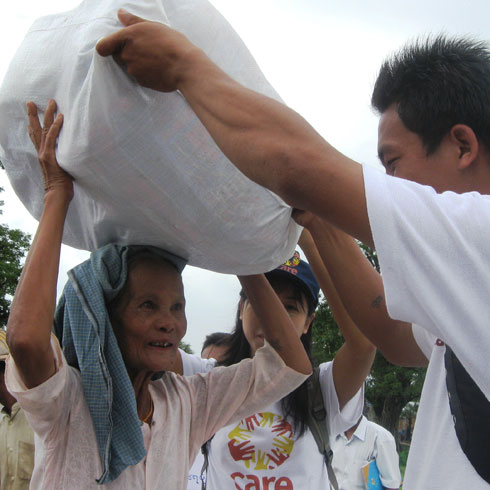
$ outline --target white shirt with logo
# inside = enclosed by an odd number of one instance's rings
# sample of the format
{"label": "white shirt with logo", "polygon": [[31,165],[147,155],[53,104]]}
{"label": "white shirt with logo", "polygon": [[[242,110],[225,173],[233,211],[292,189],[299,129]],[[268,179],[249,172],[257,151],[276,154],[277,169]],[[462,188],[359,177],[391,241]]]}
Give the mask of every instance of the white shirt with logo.
{"label": "white shirt with logo", "polygon": [[[277,402],[262,412],[254,414],[218,431],[209,445],[209,465],[207,473],[207,490],[324,490],[329,488],[328,476],[324,460],[309,429],[299,438],[291,423],[284,419],[280,402]],[[329,434],[334,437],[356,423],[361,414],[363,406],[363,387],[340,412],[332,375],[333,361],[320,365],[320,383],[328,416]]]}

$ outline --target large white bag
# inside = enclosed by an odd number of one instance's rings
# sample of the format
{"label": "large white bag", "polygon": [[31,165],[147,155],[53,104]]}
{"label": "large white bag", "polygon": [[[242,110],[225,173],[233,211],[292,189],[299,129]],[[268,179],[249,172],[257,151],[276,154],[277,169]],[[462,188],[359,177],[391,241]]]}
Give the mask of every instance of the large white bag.
{"label": "large white bag", "polygon": [[122,27],[116,17],[117,8],[123,7],[139,16],[166,23],[183,32],[231,76],[250,88],[279,99],[277,94],[265,79],[246,47],[224,18],[206,0],[86,0],[72,11],[39,19],[34,23],[11,63],[0,92],[0,156],[15,191],[34,217],[40,218],[43,196],[43,184],[36,157],[26,129],[25,102],[30,99],[44,109],[49,98],[54,98],[65,118],[57,152],[59,163],[75,178],[75,196],[68,213],[63,242],[76,248],[92,250],[110,242],[157,245],[188,259],[190,264],[221,272],[247,274],[270,270],[291,256],[299,234],[299,228],[291,219],[291,209],[278,197],[247,179],[223,156],[180,93],[165,94],[140,87],[110,58],[102,58],[95,51],[95,41]]}

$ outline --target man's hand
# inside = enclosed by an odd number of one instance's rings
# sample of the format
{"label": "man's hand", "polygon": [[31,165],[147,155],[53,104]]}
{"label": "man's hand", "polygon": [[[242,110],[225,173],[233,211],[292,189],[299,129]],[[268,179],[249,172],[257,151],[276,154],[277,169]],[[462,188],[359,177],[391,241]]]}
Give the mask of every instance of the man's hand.
{"label": "man's hand", "polygon": [[190,43],[184,35],[161,23],[145,20],[132,14],[121,8],[118,12],[118,19],[126,27],[102,39],[96,45],[97,52],[102,56],[112,56],[119,65],[125,68],[128,74],[135,78],[140,85],[162,92],[170,92],[178,89],[188,60],[195,53],[200,53],[200,50]]}

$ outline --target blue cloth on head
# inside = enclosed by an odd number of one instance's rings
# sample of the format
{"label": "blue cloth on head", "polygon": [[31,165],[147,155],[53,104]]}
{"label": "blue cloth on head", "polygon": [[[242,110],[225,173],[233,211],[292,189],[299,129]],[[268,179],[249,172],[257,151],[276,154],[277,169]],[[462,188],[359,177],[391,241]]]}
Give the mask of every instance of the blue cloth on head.
{"label": "blue cloth on head", "polygon": [[126,467],[136,464],[144,458],[146,454],[136,402],[134,390],[128,374],[111,325],[106,305],[116,297],[126,282],[128,271],[128,259],[136,252],[147,250],[161,256],[174,265],[181,272],[185,265],[185,260],[161,249],[149,246],[122,246],[109,244],[92,253],[89,259],[68,272],[69,279],[55,311],[54,330],[61,344],[68,364],[80,369],[83,388],[94,426],[103,472],[96,482],[100,484],[112,482]]}

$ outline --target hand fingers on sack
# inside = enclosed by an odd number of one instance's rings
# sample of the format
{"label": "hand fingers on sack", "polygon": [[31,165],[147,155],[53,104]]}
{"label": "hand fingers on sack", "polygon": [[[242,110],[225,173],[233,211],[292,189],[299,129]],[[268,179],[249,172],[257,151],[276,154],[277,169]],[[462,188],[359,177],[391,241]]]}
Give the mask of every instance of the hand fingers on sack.
{"label": "hand fingers on sack", "polygon": [[138,23],[144,22],[148,21],[147,20],[130,13],[126,10],[122,8],[118,10],[118,17],[122,24],[127,27]]}
{"label": "hand fingers on sack", "polygon": [[63,114],[58,114],[51,125],[45,139],[44,146],[45,151],[54,152],[56,144],[57,139],[60,131],[63,124]]}
{"label": "hand fingers on sack", "polygon": [[55,113],[57,108],[56,103],[53,99],[50,99],[46,108],[44,116],[42,133],[41,138],[41,147],[53,123]]}
{"label": "hand fingers on sack", "polygon": [[99,40],[96,45],[96,49],[99,55],[105,57],[113,55],[118,64],[122,64],[120,58],[117,58],[122,51],[128,39],[128,32],[126,28],[132,25],[148,21],[132,14],[124,9],[119,9],[118,14],[118,18],[125,27],[122,29],[114,33]]}
{"label": "hand fingers on sack", "polygon": [[304,223],[308,216],[308,212],[295,208],[294,208],[292,212],[292,216],[291,216],[294,221],[302,227]]}
{"label": "hand fingers on sack", "polygon": [[34,103],[29,101],[26,105],[28,118],[28,133],[31,140],[36,150],[40,150],[39,149],[41,142],[41,127],[39,121],[37,107]]}
{"label": "hand fingers on sack", "polygon": [[98,41],[96,45],[96,49],[99,55],[105,57],[115,54],[119,53],[122,49],[126,41],[127,33],[124,28],[110,35],[105,37]]}

